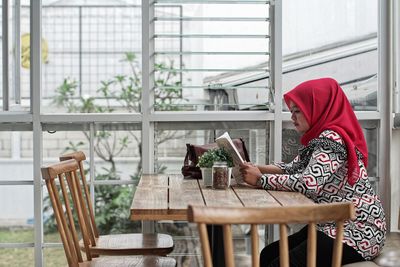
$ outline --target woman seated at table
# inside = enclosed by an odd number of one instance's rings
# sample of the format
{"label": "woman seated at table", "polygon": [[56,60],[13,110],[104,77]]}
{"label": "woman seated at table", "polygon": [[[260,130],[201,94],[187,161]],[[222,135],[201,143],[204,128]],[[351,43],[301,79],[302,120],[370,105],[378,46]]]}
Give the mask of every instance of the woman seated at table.
{"label": "woman seated at table", "polygon": [[[384,244],[386,233],[385,215],[380,201],[369,182],[366,169],[368,158],[367,146],[363,133],[350,104],[340,86],[333,78],[323,78],[302,83],[284,95],[284,99],[292,114],[291,118],[296,129],[302,135],[301,142],[304,147],[300,149],[297,157],[289,164],[275,163],[271,165],[255,165],[251,163],[245,163],[241,166],[241,170],[247,183],[270,190],[295,191],[302,193],[317,203],[352,201],[355,206],[357,218],[353,221],[346,221],[345,226],[342,264],[372,259],[378,255]],[[334,225],[328,223],[318,225],[317,238],[317,266],[330,266],[332,257],[332,251],[335,235]],[[307,226],[289,237],[289,245],[291,266],[306,266],[307,244]],[[277,241],[266,246],[262,251],[260,257],[260,266],[279,266],[279,246]]]}

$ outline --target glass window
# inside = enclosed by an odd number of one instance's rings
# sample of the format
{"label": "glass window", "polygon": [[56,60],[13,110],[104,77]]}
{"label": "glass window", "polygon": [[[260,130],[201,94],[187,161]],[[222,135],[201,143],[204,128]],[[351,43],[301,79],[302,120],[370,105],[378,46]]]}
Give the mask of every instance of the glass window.
{"label": "glass window", "polygon": [[[155,6],[155,93],[155,110],[242,110],[261,105],[265,110],[268,106],[269,47],[269,5],[261,2],[248,3],[233,1],[225,1],[225,3],[209,1],[202,3],[187,1],[159,1]],[[264,82],[256,84],[252,83],[260,80]]]}
{"label": "glass window", "polygon": [[60,2],[55,4],[43,5],[42,13],[43,19],[43,38],[48,47],[48,57],[43,68],[42,78],[43,87],[42,94],[44,111],[49,112],[59,111],[66,112],[139,112],[139,108],[141,85],[140,67],[141,55],[141,7],[133,1],[129,1],[125,4],[108,2],[100,5],[92,4],[82,4],[77,3],[66,5]]}
{"label": "glass window", "polygon": [[282,33],[283,63],[283,91],[285,92],[291,89],[296,85],[306,80],[322,77],[331,77],[337,80],[346,93],[355,110],[377,110],[377,80],[378,60],[377,45],[378,1],[374,0],[365,1],[361,0],[331,0],[327,1],[283,1]]}

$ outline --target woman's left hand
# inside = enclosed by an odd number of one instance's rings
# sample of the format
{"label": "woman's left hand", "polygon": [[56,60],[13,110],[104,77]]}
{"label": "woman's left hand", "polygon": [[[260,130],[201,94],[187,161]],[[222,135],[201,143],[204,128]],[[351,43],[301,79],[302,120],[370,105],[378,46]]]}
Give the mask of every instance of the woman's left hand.
{"label": "woman's left hand", "polygon": [[251,185],[257,185],[257,181],[259,180],[262,175],[262,174],[258,168],[258,167],[253,164],[248,162],[244,162],[240,167],[240,171],[243,175],[244,179],[245,182]]}

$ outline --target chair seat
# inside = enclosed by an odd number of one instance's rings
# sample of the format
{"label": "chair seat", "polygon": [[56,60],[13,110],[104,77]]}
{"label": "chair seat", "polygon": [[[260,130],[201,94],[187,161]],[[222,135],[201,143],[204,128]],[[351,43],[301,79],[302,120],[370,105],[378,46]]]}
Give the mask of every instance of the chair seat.
{"label": "chair seat", "polygon": [[93,259],[90,261],[79,263],[79,267],[138,267],[176,267],[176,261],[174,258],[154,256],[130,256],[128,257],[101,257]]}
{"label": "chair seat", "polygon": [[[170,235],[162,234],[147,234],[135,233],[133,234],[120,234],[100,236],[96,239],[96,246],[90,247],[90,251],[94,254],[101,255],[121,255],[125,256],[132,255],[157,255],[164,256],[168,254],[172,251],[174,246],[172,238]],[[84,252],[84,246],[81,240],[80,245],[81,248]]]}

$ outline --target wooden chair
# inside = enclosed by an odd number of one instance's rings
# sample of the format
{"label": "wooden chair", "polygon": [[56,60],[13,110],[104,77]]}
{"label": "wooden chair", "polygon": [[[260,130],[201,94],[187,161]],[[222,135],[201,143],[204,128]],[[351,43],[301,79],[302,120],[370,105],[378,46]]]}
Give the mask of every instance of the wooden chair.
{"label": "wooden chair", "polygon": [[[74,160],[67,160],[41,169],[43,178],[45,181],[49,196],[53,207],[54,213],[68,263],[69,267],[84,266],[124,266],[147,267],[151,266],[156,267],[176,266],[176,261],[172,258],[157,256],[128,256],[120,257],[114,256],[94,258],[90,246],[89,230],[84,222],[84,215],[81,208],[74,208],[80,206],[81,200],[79,196],[79,185],[77,177],[78,163]],[[78,233],[82,234],[82,240],[84,247],[84,251],[86,254],[86,260],[83,259],[78,238]],[[75,224],[74,214],[79,222],[76,226]],[[55,184],[58,178],[59,187]],[[72,206],[69,200],[72,199]]]}
{"label": "wooden chair", "polygon": [[307,267],[316,266],[316,222],[322,222],[335,221],[337,225],[337,235],[334,246],[332,262],[332,266],[337,267],[341,267],[343,230],[343,224],[345,220],[355,218],[355,211],[352,203],[344,203],[322,204],[284,207],[248,208],[233,208],[194,206],[189,206],[188,215],[188,220],[197,224],[199,232],[203,256],[204,266],[208,267],[212,267],[212,261],[206,225],[209,224],[222,225],[223,231],[223,236],[225,259],[226,266],[234,267],[234,256],[232,236],[231,224],[251,224],[252,264],[253,267],[259,267],[259,240],[257,228],[257,224],[279,224],[280,238],[280,267],[289,267],[289,261],[287,223],[308,223],[308,230]]}
{"label": "wooden chair", "polygon": [[[80,151],[62,155],[59,161],[63,161],[72,159],[76,160],[79,167],[80,179],[81,190],[78,190],[78,196],[81,201],[81,207],[83,222],[87,226],[89,237],[89,248],[92,254],[101,255],[156,255],[165,256],[173,250],[174,244],[171,236],[166,234],[144,234],[140,233],[124,234],[100,235],[95,222],[93,207],[84,172],[83,162],[86,158],[85,154]],[[84,249],[84,245],[81,241],[81,249]]]}

